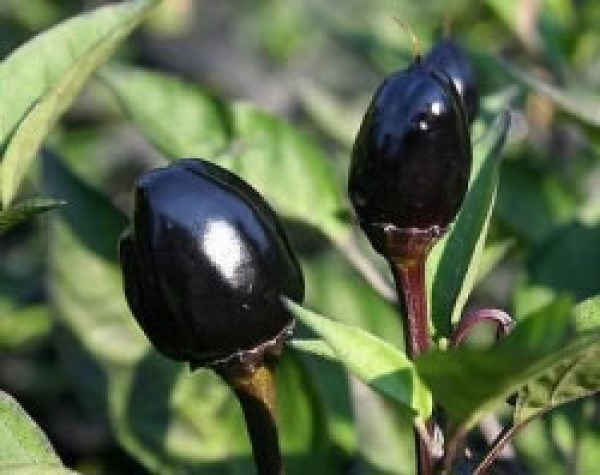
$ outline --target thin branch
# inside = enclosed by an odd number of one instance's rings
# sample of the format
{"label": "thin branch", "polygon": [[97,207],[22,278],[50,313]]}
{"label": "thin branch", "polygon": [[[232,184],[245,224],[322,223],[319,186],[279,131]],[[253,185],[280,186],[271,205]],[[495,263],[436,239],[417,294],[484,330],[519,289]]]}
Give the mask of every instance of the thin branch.
{"label": "thin branch", "polygon": [[473,473],[473,475],[484,475],[501,453],[508,442],[510,442],[516,434],[523,426],[523,424],[518,425],[511,425],[504,429],[498,436],[483,459]]}

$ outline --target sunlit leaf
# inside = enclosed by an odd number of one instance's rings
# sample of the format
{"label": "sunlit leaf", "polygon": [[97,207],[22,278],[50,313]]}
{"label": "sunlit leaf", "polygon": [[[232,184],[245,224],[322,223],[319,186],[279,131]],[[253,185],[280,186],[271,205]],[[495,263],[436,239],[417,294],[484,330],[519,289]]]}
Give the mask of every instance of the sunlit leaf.
{"label": "sunlit leaf", "polygon": [[55,122],[77,96],[88,78],[98,66],[108,58],[119,44],[143,18],[146,13],[156,4],[156,0],[136,0],[136,1],[103,8],[89,14],[76,17],[61,24],[38,36],[18,49],[0,64],[0,82],[2,89],[0,100],[0,147],[5,150],[0,176],[0,186],[3,206],[7,207],[13,198],[41,144]]}
{"label": "sunlit leaf", "polygon": [[51,446],[47,438],[31,418],[13,398],[0,390],[0,475],[75,475],[75,473],[63,468],[62,463]]}
{"label": "sunlit leaf", "polygon": [[196,157],[211,160],[235,172],[259,190],[282,216],[313,224],[334,239],[346,234],[346,227],[340,222],[339,215],[344,208],[333,171],[324,153],[306,137],[282,120],[266,113],[249,104],[239,103],[229,105],[210,96],[198,86],[164,74],[131,68],[106,68],[101,76],[115,94],[126,113],[144,135],[170,159]]}
{"label": "sunlit leaf", "polygon": [[[351,372],[375,390],[398,402],[424,420],[430,415],[432,408],[432,402],[429,392],[424,388],[417,375],[412,364],[405,354],[384,341],[359,328],[339,323],[321,316],[288,301],[287,303],[298,319],[325,341],[340,362]],[[304,350],[311,350],[316,348],[314,344],[298,347]],[[324,350],[318,350],[315,354],[322,356]]]}

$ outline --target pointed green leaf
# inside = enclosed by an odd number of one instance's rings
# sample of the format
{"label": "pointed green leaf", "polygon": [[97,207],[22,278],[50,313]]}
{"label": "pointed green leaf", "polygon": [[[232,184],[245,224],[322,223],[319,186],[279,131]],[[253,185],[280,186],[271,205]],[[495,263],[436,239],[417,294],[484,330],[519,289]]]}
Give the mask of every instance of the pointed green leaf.
{"label": "pointed green leaf", "polygon": [[375,337],[361,329],[330,320],[301,307],[288,300],[287,305],[297,318],[326,342],[339,360],[348,370],[375,390],[398,402],[422,419],[426,419],[430,416],[432,409],[432,403],[431,396],[421,383],[410,360],[401,352],[388,343]]}
{"label": "pointed green leaf", "polygon": [[7,209],[0,211],[0,235],[14,227],[27,221],[35,216],[65,204],[65,202],[57,200],[45,198],[32,198],[16,204]]}
{"label": "pointed green leaf", "polygon": [[316,339],[294,339],[289,342],[290,346],[302,352],[309,353],[315,356],[334,361],[339,362],[339,360],[336,353],[325,341]]}
{"label": "pointed green leaf", "polygon": [[458,320],[477,277],[479,260],[483,249],[498,186],[499,156],[502,150],[510,124],[510,115],[506,112],[498,117],[484,136],[474,146],[472,171],[470,185],[462,207],[449,233],[433,249],[427,261],[427,279],[431,305],[430,315],[439,336],[449,336],[451,323]]}
{"label": "pointed green leaf", "polygon": [[[306,284],[305,305],[323,315],[336,314],[343,318],[343,322],[360,327],[384,339],[395,346],[400,347],[403,343],[402,331],[395,308],[368,286],[335,249],[330,248],[317,253],[309,252],[301,255],[301,262]],[[413,438],[411,424],[398,425],[394,423],[394,413],[405,413],[396,405],[383,403],[380,396],[362,385],[358,385],[350,379],[344,367],[336,362],[315,358],[305,353],[303,360],[310,370],[313,379],[327,405],[327,415],[333,436],[349,454],[355,454],[359,449],[364,457],[384,455],[376,451],[377,444],[358,444],[358,435],[363,433],[365,423],[370,427],[375,427],[379,422],[385,435],[377,436],[376,440],[386,439],[386,446],[402,443],[407,432],[409,443]],[[360,386],[361,396],[361,412],[353,410],[352,394]],[[383,458],[396,460],[405,455],[405,450],[391,454],[387,453]],[[360,419],[364,422],[359,426],[356,419]],[[373,409],[373,417],[368,416]],[[320,240],[325,246],[326,240]]]}
{"label": "pointed green leaf", "polygon": [[528,245],[539,245],[543,246],[553,233],[566,224],[572,222],[578,210],[579,199],[575,190],[566,186],[556,172],[551,170],[542,171],[537,167],[524,160],[518,160],[503,164],[496,208],[496,216],[503,226],[508,228],[513,236]]}
{"label": "pointed green leaf", "polygon": [[171,159],[190,157],[210,159],[225,153],[229,145],[231,132],[228,128],[230,120],[227,108],[223,101],[213,96],[199,86],[170,75],[124,66],[109,66],[100,71],[99,76],[102,81],[113,93],[126,114],[140,130],[162,154]]}
{"label": "pointed green leaf", "polygon": [[[563,351],[560,358],[556,358],[552,366],[529,383],[520,391],[514,415],[515,424],[523,424],[560,405],[594,394],[600,390],[600,299],[596,297],[588,300],[576,306],[574,310],[575,326],[579,334],[575,341],[569,345],[570,351]],[[581,340],[586,344],[575,344]]]}
{"label": "pointed green leaf", "polygon": [[60,460],[51,446],[47,438],[31,418],[13,398],[0,390],[0,475],[76,475],[75,473],[63,468]]}
{"label": "pointed green leaf", "polygon": [[281,215],[317,226],[334,239],[346,234],[346,227],[340,222],[339,214],[344,207],[332,169],[324,153],[306,137],[296,131],[287,123],[248,104],[235,104],[230,106],[208,95],[198,86],[167,75],[131,68],[106,68],[101,76],[115,94],[126,113],[144,135],[170,159],[196,157],[212,160],[238,174],[259,190]]}
{"label": "pointed green leaf", "polygon": [[117,46],[143,18],[146,13],[157,3],[153,0],[138,0],[119,5],[102,8],[94,12],[71,19],[38,36],[18,49],[0,65],[0,82],[2,89],[0,108],[3,112],[0,121],[0,148],[6,148],[0,172],[0,185],[3,207],[9,205],[44,139],[58,118],[70,105],[94,70],[109,57]]}

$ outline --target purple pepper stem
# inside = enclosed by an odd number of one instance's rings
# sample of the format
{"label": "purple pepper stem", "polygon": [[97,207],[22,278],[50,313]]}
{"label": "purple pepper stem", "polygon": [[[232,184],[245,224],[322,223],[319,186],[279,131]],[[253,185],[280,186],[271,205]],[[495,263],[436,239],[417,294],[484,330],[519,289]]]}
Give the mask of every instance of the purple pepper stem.
{"label": "purple pepper stem", "polygon": [[[429,350],[430,341],[425,274],[425,263],[430,250],[446,229],[435,227],[426,230],[416,229],[401,229],[388,227],[385,231],[387,256],[394,275],[402,314],[405,320],[404,327],[407,353],[410,359],[414,359]],[[415,430],[415,441],[417,449],[418,475],[432,475],[434,463],[427,445],[421,436]],[[433,421],[427,421],[427,430],[431,434],[433,430]]]}

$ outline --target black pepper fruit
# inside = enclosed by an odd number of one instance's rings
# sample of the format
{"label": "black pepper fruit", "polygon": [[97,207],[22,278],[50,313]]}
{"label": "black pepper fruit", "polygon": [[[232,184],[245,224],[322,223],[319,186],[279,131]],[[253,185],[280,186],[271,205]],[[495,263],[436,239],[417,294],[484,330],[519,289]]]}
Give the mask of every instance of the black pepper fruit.
{"label": "black pepper fruit", "polygon": [[471,150],[468,126],[462,101],[450,78],[417,58],[411,66],[388,77],[377,90],[364,117],[354,145],[349,180],[349,194],[361,226],[377,251],[390,258],[389,230],[410,230],[435,237],[442,233],[457,214],[467,189],[471,164]]}
{"label": "black pepper fruit", "polygon": [[188,362],[193,366],[220,366],[236,363],[260,365],[264,352],[275,351],[293,327],[293,317],[280,301],[281,295],[300,302],[304,293],[303,276],[283,230],[271,208],[257,192],[235,175],[211,163],[194,159],[177,160],[173,165],[151,171],[140,178],[136,186],[133,225],[123,236],[120,243],[120,252],[126,297],[134,316],[157,350],[174,359]]}
{"label": "black pepper fruit", "polygon": [[453,82],[464,103],[466,110],[469,123],[472,123],[477,116],[479,104],[479,88],[477,79],[471,62],[466,54],[459,45],[448,38],[437,43],[434,47],[423,60],[426,65],[434,68],[446,74]]}
{"label": "black pepper fruit", "polygon": [[300,268],[276,215],[257,192],[237,176],[211,163],[194,159],[185,159],[165,168],[156,169],[142,176],[136,185],[133,226],[124,233],[119,246],[126,298],[136,319],[156,349],[171,358],[191,363],[192,368],[208,366],[214,369],[233,390],[241,405],[252,445],[258,475],[283,475],[284,468],[279,445],[275,413],[276,398],[274,372],[278,357],[294,323],[293,317],[280,298],[284,296],[300,303],[304,295],[304,282]]}

